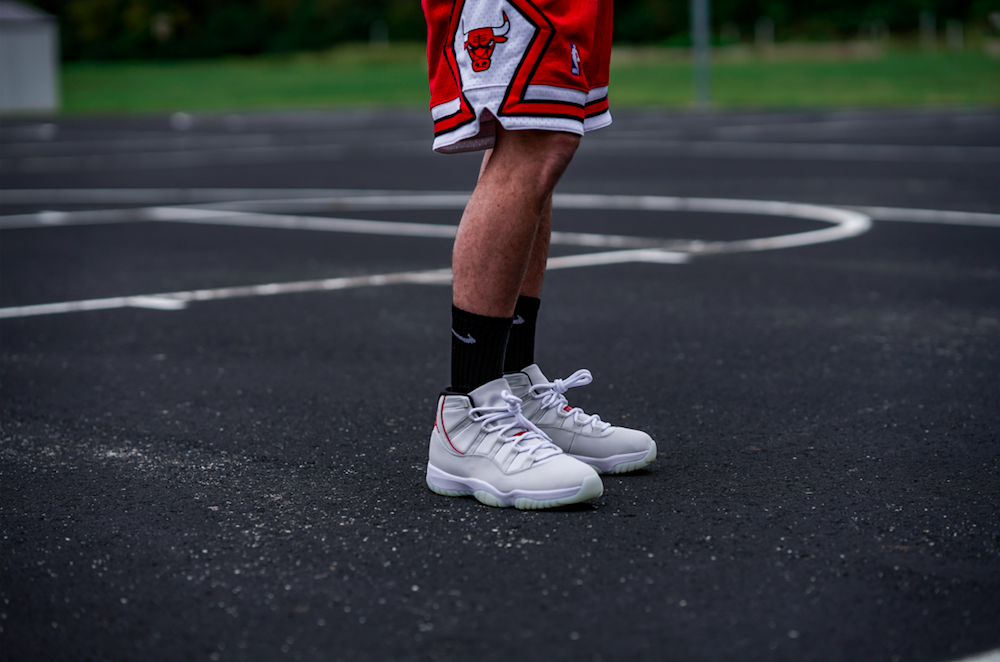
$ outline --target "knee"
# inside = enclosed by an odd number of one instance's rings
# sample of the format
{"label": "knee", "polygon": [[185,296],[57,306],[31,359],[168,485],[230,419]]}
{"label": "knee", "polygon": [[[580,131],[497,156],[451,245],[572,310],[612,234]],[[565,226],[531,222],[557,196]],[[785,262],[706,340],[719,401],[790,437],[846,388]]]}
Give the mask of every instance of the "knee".
{"label": "knee", "polygon": [[507,131],[501,140],[510,151],[517,154],[516,158],[525,166],[524,172],[530,179],[530,183],[541,198],[546,198],[550,195],[575,154],[580,142],[580,136],[571,133],[550,131],[533,131]]}
{"label": "knee", "polygon": [[581,140],[580,136],[572,133],[557,131],[529,131],[524,133],[532,134],[529,138],[535,142],[536,148],[550,154],[555,159],[562,160],[564,167],[571,160]]}
{"label": "knee", "polygon": [[561,132],[546,132],[543,165],[540,179],[549,190],[553,189],[573,158],[580,142],[580,136],[573,134]]}

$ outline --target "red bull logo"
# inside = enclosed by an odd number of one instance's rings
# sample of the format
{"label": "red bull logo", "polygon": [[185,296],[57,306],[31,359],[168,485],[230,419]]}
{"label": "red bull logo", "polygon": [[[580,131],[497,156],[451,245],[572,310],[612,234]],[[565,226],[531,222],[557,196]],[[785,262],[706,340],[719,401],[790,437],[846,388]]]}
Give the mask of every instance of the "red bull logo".
{"label": "red bull logo", "polygon": [[510,21],[504,11],[502,25],[495,27],[484,27],[474,29],[468,32],[464,32],[464,21],[463,25],[463,32],[466,40],[464,46],[472,61],[472,67],[475,72],[487,71],[491,65],[491,60],[496,44],[506,42],[508,33],[510,29]]}

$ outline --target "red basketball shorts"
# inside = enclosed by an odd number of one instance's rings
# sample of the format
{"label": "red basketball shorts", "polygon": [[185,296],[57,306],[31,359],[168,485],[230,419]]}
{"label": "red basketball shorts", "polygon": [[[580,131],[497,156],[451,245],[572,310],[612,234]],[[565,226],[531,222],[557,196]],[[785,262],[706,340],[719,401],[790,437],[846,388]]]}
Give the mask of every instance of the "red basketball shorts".
{"label": "red basketball shorts", "polygon": [[611,124],[607,95],[612,34],[612,0],[421,0],[428,25],[428,56],[431,99],[430,105],[435,129],[434,150],[445,154],[491,148],[495,141],[496,121],[509,130],[536,129],[571,132],[579,135]]}

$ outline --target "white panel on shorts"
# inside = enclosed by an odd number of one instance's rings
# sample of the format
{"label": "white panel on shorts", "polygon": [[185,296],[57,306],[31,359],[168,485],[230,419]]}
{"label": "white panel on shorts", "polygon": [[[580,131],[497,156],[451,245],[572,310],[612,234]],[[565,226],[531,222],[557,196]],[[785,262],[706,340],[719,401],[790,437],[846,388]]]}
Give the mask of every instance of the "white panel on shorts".
{"label": "white panel on shorts", "polygon": [[531,100],[552,101],[567,102],[582,106],[589,100],[588,95],[581,90],[577,90],[553,86],[543,85],[529,85],[525,93],[525,100]]}
{"label": "white panel on shorts", "polygon": [[444,117],[447,117],[456,113],[461,109],[461,99],[457,96],[455,99],[435,106],[431,110],[432,118],[436,121]]}
{"label": "white panel on shorts", "polygon": [[[606,127],[612,123],[612,119],[610,110],[607,110],[597,115],[586,117],[584,121],[584,130],[587,132]],[[587,102],[597,101],[605,98],[608,94],[608,85],[603,87],[595,88],[589,91],[587,95]]]}
{"label": "white panel on shorts", "polygon": [[608,86],[601,87],[592,89],[587,93],[586,98],[587,103],[601,99],[608,95]]}
{"label": "white panel on shorts", "polygon": [[602,113],[594,116],[585,118],[584,123],[584,131],[588,132],[606,127],[612,123],[612,119],[610,110],[607,110]]}

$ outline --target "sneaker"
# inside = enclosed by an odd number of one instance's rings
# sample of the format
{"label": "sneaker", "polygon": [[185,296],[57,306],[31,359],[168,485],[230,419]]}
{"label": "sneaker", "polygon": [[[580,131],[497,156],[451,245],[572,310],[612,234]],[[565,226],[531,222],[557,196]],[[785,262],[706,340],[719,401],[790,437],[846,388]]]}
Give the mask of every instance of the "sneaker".
{"label": "sneaker", "polygon": [[549,381],[535,363],[520,372],[505,375],[513,395],[523,399],[522,411],[525,416],[567,454],[592,466],[600,473],[624,473],[644,467],[656,458],[656,444],[645,432],[611,425],[596,415],[589,415],[579,408],[571,407],[564,395],[568,389],[589,384],[593,379],[589,370],[579,370],[564,380]]}
{"label": "sneaker", "polygon": [[521,414],[521,400],[510,393],[510,387],[505,379],[499,377],[466,395],[445,393],[440,396],[436,418],[430,441],[426,480],[431,491],[446,496],[472,496],[490,506],[524,509],[548,508],[586,501],[601,496],[604,488],[601,479],[591,467],[566,455]]}

